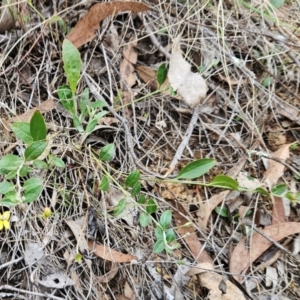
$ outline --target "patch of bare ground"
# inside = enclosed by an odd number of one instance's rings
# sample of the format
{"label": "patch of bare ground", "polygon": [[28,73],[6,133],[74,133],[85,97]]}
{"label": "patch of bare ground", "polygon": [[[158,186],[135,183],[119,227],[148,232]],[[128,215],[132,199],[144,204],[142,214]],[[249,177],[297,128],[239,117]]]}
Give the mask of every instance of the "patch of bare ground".
{"label": "patch of bare ground", "polygon": [[[90,89],[90,106],[98,99],[109,103],[109,113],[99,121],[95,131],[85,137],[75,128],[72,115],[60,104],[57,88],[67,83],[62,63],[62,44],[68,33],[95,3],[91,1],[43,1],[2,1],[0,27],[0,159],[8,154],[23,155],[25,145],[11,132],[10,123],[17,121],[28,122],[35,108],[41,111],[45,119],[51,144],[49,151],[64,161],[65,168],[35,169],[29,176],[43,179],[43,189],[36,201],[9,207],[0,204],[0,214],[10,210],[10,228],[0,231],[0,299],[120,299],[300,299],[299,235],[300,229],[299,214],[300,118],[300,1],[287,0],[277,9],[267,1],[230,0],[226,1],[142,1],[150,8],[141,12],[118,13],[120,9],[113,4],[104,21],[92,25],[87,40],[78,48],[84,65],[76,93],[80,97],[86,88]],[[159,89],[155,73],[162,63],[170,63],[173,41],[180,35],[181,56],[191,65],[191,70],[203,77],[208,87],[207,95],[195,109],[185,103],[184,96],[170,90],[168,81]],[[197,181],[208,182],[221,173],[230,176],[250,191],[262,185],[268,192],[283,182],[291,192],[290,197],[272,197],[248,191],[232,191],[178,182],[173,178],[186,164],[202,158],[213,158],[218,164]],[[161,214],[167,210],[173,211],[172,226],[181,247],[169,253],[152,253],[156,241],[155,228]],[[140,226],[139,217],[144,211],[143,205],[137,203],[138,197],[129,197],[124,185],[127,175],[137,168],[141,174],[141,197],[155,200],[158,210],[151,215],[152,221],[147,227]],[[99,150],[109,143],[115,143],[115,157],[109,162],[99,161]],[[126,198],[125,213],[117,217],[113,212],[119,201]],[[105,176],[110,180],[110,190],[104,191],[98,187]],[[46,207],[51,208],[52,214],[49,218],[41,217]],[[183,153],[176,152],[184,140]],[[5,181],[5,175],[1,173],[0,182]]]}

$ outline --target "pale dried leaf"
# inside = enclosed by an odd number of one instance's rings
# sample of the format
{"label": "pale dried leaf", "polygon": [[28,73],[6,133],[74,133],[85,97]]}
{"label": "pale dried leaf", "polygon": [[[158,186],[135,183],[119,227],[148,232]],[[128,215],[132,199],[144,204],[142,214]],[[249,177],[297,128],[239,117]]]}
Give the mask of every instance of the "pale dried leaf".
{"label": "pale dried leaf", "polygon": [[97,278],[97,282],[106,283],[110,282],[117,274],[119,269],[119,264],[117,263],[112,263],[111,266],[110,272],[109,270],[105,275],[98,277]]}
{"label": "pale dried leaf", "polygon": [[[253,233],[251,240],[251,252],[246,245],[246,238],[242,239],[235,248],[231,255],[230,264],[230,272],[234,274],[245,274],[251,263],[256,260],[259,256],[272,246],[272,243],[270,242],[258,233]],[[273,240],[277,242],[290,235],[295,234],[300,232],[300,223],[294,222],[288,222],[278,225],[272,225],[265,227],[262,231]],[[236,280],[240,281],[244,278],[241,276],[235,276]]]}
{"label": "pale dried leaf", "polygon": [[96,255],[102,258],[102,259],[110,261],[116,263],[120,263],[124,262],[125,263],[130,262],[137,259],[137,257],[132,255],[122,253],[112,249],[104,245],[98,244],[91,240],[88,240],[88,242],[89,250],[93,252]]}
{"label": "pale dried leaf", "polygon": [[26,242],[25,245],[24,257],[26,264],[26,265],[31,266],[31,265],[41,261],[42,260],[44,256],[44,252],[43,247],[44,247],[42,243],[38,243]]}
{"label": "pale dried leaf", "polygon": [[[276,161],[269,159],[268,162],[268,168],[264,174],[264,180],[268,185],[268,186],[272,187],[278,182],[279,178],[283,175],[285,167],[284,165]],[[272,153],[272,156],[280,159],[285,160],[289,157],[289,150],[290,144],[285,144],[276,151],[277,152]]]}
{"label": "pale dried leaf", "polygon": [[130,286],[126,280],[124,287],[124,293],[125,297],[127,297],[129,299],[134,300],[135,298],[135,293]]}
{"label": "pale dried leaf", "polygon": [[136,64],[137,60],[137,54],[134,48],[137,44],[136,40],[126,46],[125,47],[123,51],[123,57],[124,57],[121,63],[120,64],[120,72],[121,76],[126,82],[129,87],[132,87],[136,82],[136,77],[134,65]]}
{"label": "pale dried leaf", "polygon": [[120,44],[119,43],[119,36],[117,31],[116,28],[113,23],[112,23],[107,31],[104,41],[107,47],[111,49],[113,52],[117,52],[119,48]]}
{"label": "pale dried leaf", "polygon": [[270,286],[276,287],[278,283],[278,274],[276,268],[269,266],[266,269],[266,286],[268,287],[272,287]]}
{"label": "pale dried leaf", "polygon": [[132,13],[136,13],[146,11],[150,8],[148,6],[140,2],[115,2],[103,3],[99,3],[92,6],[86,14],[79,20],[75,26],[67,36],[67,37],[77,48],[90,41],[94,38],[99,27],[99,23],[107,17],[121,12],[131,11]]}
{"label": "pale dried leaf", "polygon": [[238,181],[239,185],[240,186],[246,188],[250,190],[254,190],[257,188],[262,186],[263,185],[258,179],[254,178],[252,178],[250,179],[246,172],[240,172],[236,179]]}
{"label": "pale dried leaf", "polygon": [[272,225],[283,223],[285,222],[285,212],[283,204],[283,199],[282,197],[278,197],[274,196],[273,199],[272,217]]}
{"label": "pale dried leaf", "polygon": [[191,70],[191,65],[183,58],[180,47],[181,34],[174,39],[171,58],[170,59],[170,65],[168,75],[169,80],[172,87],[183,99],[189,106],[193,108],[203,100],[205,99],[208,89],[205,81],[199,73],[193,73]]}
{"label": "pale dried leaf", "polygon": [[69,286],[74,285],[74,281],[70,278],[68,276],[65,271],[57,268],[56,271],[50,274],[46,274],[41,280],[37,280],[39,284],[40,284],[46,287],[51,288],[61,289],[66,287]]}

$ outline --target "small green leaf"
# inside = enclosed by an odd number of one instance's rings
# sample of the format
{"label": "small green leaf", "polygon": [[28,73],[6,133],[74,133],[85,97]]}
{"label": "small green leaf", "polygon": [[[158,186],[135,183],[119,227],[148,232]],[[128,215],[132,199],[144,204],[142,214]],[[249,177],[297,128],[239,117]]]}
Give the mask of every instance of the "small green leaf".
{"label": "small green leaf", "polygon": [[238,190],[239,186],[237,181],[230,177],[225,175],[218,175],[207,185],[210,186],[229,189],[235,190]]}
{"label": "small green leaf", "polygon": [[114,215],[117,216],[118,216],[123,213],[126,207],[127,203],[126,204],[126,199],[124,198],[122,199],[121,199],[117,205],[114,210]]}
{"label": "small green leaf", "polygon": [[18,171],[11,171],[6,175],[6,179],[9,180],[11,180],[16,177],[17,174],[15,173]]}
{"label": "small green leaf", "polygon": [[270,197],[270,194],[264,189],[260,187],[258,188],[256,188],[255,191],[259,193],[268,197]]}
{"label": "small green leaf", "polygon": [[165,234],[166,235],[166,239],[167,243],[171,243],[172,242],[176,239],[176,235],[173,229],[168,229]]}
{"label": "small green leaf", "polygon": [[0,194],[5,194],[9,192],[14,191],[15,188],[13,184],[7,181],[4,181],[0,183]]}
{"label": "small green leaf", "polygon": [[89,90],[90,89],[86,88],[85,89],[81,95],[80,96],[79,102],[80,110],[81,114],[84,116],[86,116],[88,114],[88,110],[87,108],[89,104]]}
{"label": "small green leaf", "polygon": [[131,191],[131,196],[134,197],[139,193],[140,193],[141,189],[141,185],[140,182],[136,182],[136,183],[133,187]]}
{"label": "small green leaf", "polygon": [[66,39],[63,41],[62,52],[62,57],[64,65],[64,70],[70,87],[73,95],[75,95],[77,83],[80,77],[80,73],[82,68],[82,63],[79,51],[78,50],[73,44],[73,43]]}
{"label": "small green leaf", "polygon": [[115,147],[113,143],[112,143],[110,144],[109,144],[105,146],[101,149],[99,157],[101,161],[105,161],[103,162],[109,161],[114,157],[115,151]]}
{"label": "small green leaf", "polygon": [[215,208],[215,212],[219,215],[223,217],[227,218],[229,214],[228,208],[224,206],[222,207],[223,206],[218,206]]}
{"label": "small green leaf", "polygon": [[146,212],[149,214],[155,213],[157,210],[157,205],[154,199],[152,198],[150,198],[147,203],[146,208]]}
{"label": "small green leaf", "polygon": [[46,125],[44,119],[42,115],[39,111],[35,111],[31,119],[30,124],[30,132],[33,139],[33,141],[38,141],[47,139],[46,138]]}
{"label": "small green leaf", "polygon": [[263,83],[261,83],[263,87],[268,87],[272,84],[274,79],[272,78],[274,77],[268,76],[261,82]]}
{"label": "small green leaf", "polygon": [[72,92],[69,86],[67,85],[63,85],[58,88],[58,95],[60,100],[63,107],[73,114],[75,114],[75,112],[73,96]]}
{"label": "small green leaf", "polygon": [[163,212],[160,218],[159,224],[160,224],[163,229],[165,229],[169,226],[170,226],[172,219],[172,212],[171,210],[167,210]]}
{"label": "small green leaf", "polygon": [[57,167],[63,168],[65,167],[65,163],[64,162],[61,158],[54,156],[51,161],[51,164],[56,166]]}
{"label": "small green leaf", "polygon": [[151,218],[149,215],[145,213],[141,213],[141,214],[139,218],[139,222],[142,227],[145,227],[149,225]]}
{"label": "small green leaf", "polygon": [[20,170],[19,173],[20,177],[24,177],[28,175],[28,174],[33,172],[33,169],[31,167],[23,165]]}
{"label": "small green leaf", "polygon": [[270,3],[277,9],[281,7],[285,2],[285,0],[270,0]]}
{"label": "small green leaf", "polygon": [[81,120],[74,114],[72,115],[73,121],[73,123],[75,127],[80,133],[84,132],[84,128],[83,128]]}
{"label": "small green leaf", "polygon": [[43,183],[41,179],[37,178],[32,178],[25,181],[23,187],[25,191],[24,196],[24,202],[29,203],[30,203],[37,199],[41,192],[43,187],[42,184]]}
{"label": "small green leaf", "polygon": [[89,133],[93,131],[97,124],[100,119],[107,114],[108,114],[108,111],[102,111],[96,114],[96,115],[93,119],[89,121],[85,130],[86,133]]}
{"label": "small green leaf", "polygon": [[47,142],[45,141],[37,141],[33,143],[25,150],[25,159],[28,161],[34,160],[40,156],[46,148],[47,146]]}
{"label": "small green leaf", "polygon": [[19,203],[18,202],[17,196],[15,191],[11,191],[11,192],[6,193],[2,200],[0,202],[1,205],[4,206],[9,206],[7,207],[13,206]]}
{"label": "small green leaf", "polygon": [[140,177],[140,172],[139,170],[135,170],[131,172],[128,176],[125,181],[125,186],[127,187],[131,187],[131,188],[139,181]]}
{"label": "small green leaf", "polygon": [[272,189],[272,194],[277,195],[275,196],[280,196],[284,194],[287,190],[287,188],[285,184],[280,184],[276,186]]}
{"label": "small green leaf", "polygon": [[157,81],[160,87],[163,83],[164,83],[167,77],[167,75],[168,71],[165,63],[163,63],[163,65],[162,63],[158,69],[157,74]]}
{"label": "small green leaf", "polygon": [[155,236],[157,240],[164,239],[163,231],[161,227],[157,226],[155,229]]}
{"label": "small green leaf", "polygon": [[18,139],[22,140],[23,143],[28,144],[32,143],[33,141],[33,139],[30,132],[30,125],[29,123],[21,122],[16,122],[15,124],[14,122],[11,126],[12,131],[14,132]]}
{"label": "small green leaf", "polygon": [[107,176],[104,176],[101,181],[99,187],[100,190],[104,191],[108,191],[109,187],[109,180]]}
{"label": "small green leaf", "polygon": [[157,240],[154,246],[153,252],[155,253],[159,253],[163,251],[165,248],[164,240]]}
{"label": "small green leaf", "polygon": [[91,105],[91,108],[94,109],[105,107],[108,105],[103,101],[99,100],[95,102],[94,101]]}
{"label": "small green leaf", "polygon": [[204,158],[206,159],[201,159],[193,162],[184,167],[181,171],[177,177],[177,179],[183,178],[184,179],[193,179],[199,177],[208,172],[211,168],[215,166],[216,163],[214,159],[208,159]]}
{"label": "small green leaf", "polygon": [[145,195],[140,195],[140,197],[138,199],[137,203],[140,204],[145,204],[146,203],[146,199]]}
{"label": "small green leaf", "polygon": [[34,160],[33,162],[33,166],[38,169],[47,169],[48,167],[47,163],[43,162],[45,161],[39,160]]}
{"label": "small green leaf", "polygon": [[10,154],[6,154],[0,161],[0,170],[4,170],[13,171],[17,170],[23,163],[23,158],[20,157],[16,155]]}

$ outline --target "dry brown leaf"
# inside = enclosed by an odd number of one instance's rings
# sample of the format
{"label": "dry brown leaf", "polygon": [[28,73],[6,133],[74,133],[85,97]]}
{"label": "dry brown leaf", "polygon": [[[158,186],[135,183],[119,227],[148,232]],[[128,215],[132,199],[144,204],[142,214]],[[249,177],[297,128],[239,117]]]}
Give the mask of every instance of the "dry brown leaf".
{"label": "dry brown leaf", "polygon": [[32,116],[36,110],[38,110],[42,113],[48,112],[54,109],[56,105],[53,99],[49,99],[43,102],[38,106],[29,110],[26,112],[18,116],[11,118],[8,120],[6,120],[10,123],[17,122],[30,122]]}
{"label": "dry brown leaf", "polygon": [[202,230],[206,230],[207,226],[207,223],[212,212],[215,208],[217,206],[223,201],[225,201],[226,196],[229,194],[229,191],[224,191],[220,193],[213,196],[205,202],[201,202],[199,203],[200,207],[197,213],[198,219],[198,225]]}
{"label": "dry brown leaf", "polygon": [[[283,175],[285,167],[284,165],[274,160],[270,159],[268,159],[268,168],[264,174],[264,182],[266,182],[267,183],[269,187],[273,187],[278,182],[279,178]],[[276,151],[276,152],[272,153],[272,156],[280,159],[285,160],[289,157],[289,150],[290,144],[285,144]]]}
{"label": "dry brown leaf", "polygon": [[124,296],[128,298],[129,299],[134,300],[135,298],[135,293],[128,283],[127,280],[124,287]]}
{"label": "dry brown leaf", "polygon": [[[273,245],[273,244],[261,235],[258,233],[254,233],[251,239],[250,252],[246,246],[246,238],[242,239],[235,248],[231,255],[230,264],[230,272],[234,274],[245,274],[251,263],[255,261],[260,255]],[[277,242],[290,235],[300,233],[300,223],[294,222],[288,222],[283,224],[277,225],[271,225],[264,228],[265,229],[261,231],[268,236],[273,240]],[[236,280],[240,282],[244,278],[241,276],[236,276]]]}
{"label": "dry brown leaf", "polygon": [[137,41],[133,41],[133,42],[127,45],[123,51],[123,56],[124,58],[120,64],[120,72],[121,76],[126,82],[129,87],[132,87],[136,82],[136,77],[134,65],[136,64],[137,60],[137,54],[134,48],[137,44]]}
{"label": "dry brown leaf", "polygon": [[170,60],[170,65],[168,73],[168,77],[171,85],[174,90],[178,93],[189,106],[193,108],[203,100],[206,96],[208,89],[207,85],[205,81],[199,73],[193,73],[191,70],[191,65],[183,58],[180,47],[181,34],[174,39],[173,43],[172,54]]}
{"label": "dry brown leaf", "polygon": [[137,257],[132,255],[122,253],[112,249],[104,245],[98,244],[94,242],[95,241],[89,239],[88,242],[89,250],[94,252],[93,253],[96,255],[102,258],[102,259],[110,261],[116,263],[125,263],[130,262],[134,260],[137,260]]}
{"label": "dry brown leaf", "polygon": [[243,294],[243,292],[239,289],[232,283],[229,280],[225,281],[226,287],[226,292],[224,295],[219,288],[219,285],[223,279],[222,275],[212,272],[205,272],[200,274],[199,274],[201,285],[201,286],[206,288],[210,290],[208,295],[208,299],[213,300],[218,300],[222,299],[227,300],[237,299],[241,300],[246,299]]}
{"label": "dry brown leaf", "polygon": [[285,222],[285,211],[283,203],[283,201],[282,197],[278,197],[274,196],[273,202],[272,217],[272,225],[280,224]]}
{"label": "dry brown leaf", "polygon": [[198,263],[212,263],[212,260],[208,253],[204,250],[204,248],[199,240],[194,228],[192,225],[188,226],[182,226],[188,223],[189,221],[188,219],[183,216],[188,214],[187,213],[183,206],[179,203],[177,203],[176,208],[173,213],[174,214],[174,218],[177,228],[177,232],[185,241],[189,247],[191,252]]}
{"label": "dry brown leaf", "polygon": [[96,32],[99,28],[99,23],[107,17],[116,14],[120,12],[130,11],[133,13],[137,13],[149,10],[150,8],[146,5],[140,2],[112,2],[108,3],[100,3],[93,5],[83,17],[79,20],[75,26],[67,36],[67,37],[77,48],[92,40],[96,36]]}

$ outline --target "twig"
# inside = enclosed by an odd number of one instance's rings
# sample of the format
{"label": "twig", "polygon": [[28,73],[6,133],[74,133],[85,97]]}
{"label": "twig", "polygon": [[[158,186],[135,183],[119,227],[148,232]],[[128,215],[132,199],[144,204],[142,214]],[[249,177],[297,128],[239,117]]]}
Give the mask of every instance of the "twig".
{"label": "twig", "polygon": [[33,292],[22,289],[16,288],[9,285],[2,285],[4,286],[0,286],[0,291],[3,290],[9,290],[14,291],[19,293],[23,293],[37,296],[41,297],[45,297],[50,298],[57,300],[64,300],[64,298],[57,297],[48,293],[43,293]]}
{"label": "twig", "polygon": [[105,102],[106,106],[112,115],[121,122],[122,126],[123,126],[127,143],[128,149],[130,153],[135,164],[144,171],[149,174],[157,177],[162,178],[162,175],[156,173],[149,170],[143,165],[139,162],[139,160],[134,151],[134,146],[132,141],[132,137],[129,129],[128,122],[127,120],[115,112],[114,108],[107,103],[103,98],[97,91],[95,83],[92,83],[93,79],[86,73],[83,75],[89,88],[91,93],[93,94],[96,99],[100,99],[104,102]]}
{"label": "twig", "polygon": [[170,165],[170,168],[165,176],[165,177],[173,171],[176,165],[180,159],[184,150],[187,146],[190,139],[192,133],[196,125],[200,110],[200,104],[199,104],[194,108],[191,120],[182,140],[182,141],[177,150]]}

